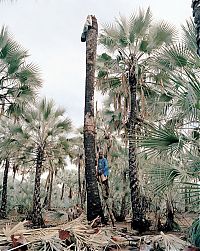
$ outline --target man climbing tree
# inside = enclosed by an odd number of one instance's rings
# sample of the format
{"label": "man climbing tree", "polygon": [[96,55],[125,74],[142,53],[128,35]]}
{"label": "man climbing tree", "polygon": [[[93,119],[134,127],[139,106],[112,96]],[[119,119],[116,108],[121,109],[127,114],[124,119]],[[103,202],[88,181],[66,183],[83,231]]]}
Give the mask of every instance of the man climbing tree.
{"label": "man climbing tree", "polygon": [[103,195],[104,199],[107,199],[109,195],[109,191],[108,178],[109,173],[108,162],[106,158],[104,157],[103,152],[104,151],[100,151],[99,154],[99,156],[97,166],[97,177],[98,181],[102,183]]}
{"label": "man climbing tree", "polygon": [[101,217],[102,221],[104,221],[104,217],[100,198],[96,176],[95,163],[95,156],[96,158],[95,149],[95,134],[94,107],[94,93],[95,73],[96,53],[97,45],[98,25],[95,16],[88,15],[83,31],[81,38],[81,41],[84,42],[86,41],[86,72],[85,95],[85,101],[84,124],[84,139],[85,161],[85,173],[86,179],[87,201],[87,217],[88,221],[92,221],[99,216]]}

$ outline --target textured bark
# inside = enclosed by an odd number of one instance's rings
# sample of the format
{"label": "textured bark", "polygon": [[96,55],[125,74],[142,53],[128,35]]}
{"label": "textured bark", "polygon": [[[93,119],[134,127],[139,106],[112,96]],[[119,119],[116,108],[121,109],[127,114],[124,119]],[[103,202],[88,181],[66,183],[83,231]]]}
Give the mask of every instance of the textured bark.
{"label": "textured bark", "polygon": [[196,26],[196,33],[197,49],[197,54],[200,55],[200,0],[193,0],[192,3],[193,12],[194,22]]}
{"label": "textured bark", "polygon": [[33,225],[38,226],[44,226],[44,222],[42,216],[41,206],[40,197],[40,184],[42,168],[42,164],[44,155],[44,150],[39,146],[37,150],[36,168],[35,181],[34,193],[33,200],[33,206],[32,219]]}
{"label": "textured bark", "polygon": [[138,177],[138,168],[136,156],[136,129],[137,111],[136,90],[137,85],[137,81],[135,73],[134,61],[130,66],[129,69],[129,80],[130,92],[131,104],[130,108],[129,127],[129,169],[130,183],[131,195],[132,211],[133,215],[132,222],[132,228],[137,230],[141,232],[145,230],[148,228],[144,213],[143,212],[142,204],[140,199],[140,195]]}
{"label": "textured bark", "polygon": [[3,180],[3,187],[2,196],[1,203],[0,214],[0,218],[6,218],[7,214],[6,209],[7,211],[7,192],[8,180],[9,164],[9,160],[10,159],[6,158],[4,171]]}
{"label": "textured bark", "polygon": [[92,26],[90,30],[88,30],[86,41],[86,74],[85,97],[85,101],[84,124],[84,139],[85,161],[85,173],[86,179],[87,201],[87,218],[89,222],[94,219],[98,216],[103,217],[103,213],[101,203],[96,176],[95,163],[95,134],[94,111],[94,93],[95,73],[96,51],[97,47],[97,43],[98,27],[96,18],[92,15]]}

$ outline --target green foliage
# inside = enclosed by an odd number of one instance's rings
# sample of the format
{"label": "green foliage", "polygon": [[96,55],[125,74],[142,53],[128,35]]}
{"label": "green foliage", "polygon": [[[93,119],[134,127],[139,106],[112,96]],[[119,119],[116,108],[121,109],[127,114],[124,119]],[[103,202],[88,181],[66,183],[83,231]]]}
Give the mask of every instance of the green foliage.
{"label": "green foliage", "polygon": [[199,218],[195,220],[189,230],[189,241],[194,245],[197,247],[200,247],[200,218]]}

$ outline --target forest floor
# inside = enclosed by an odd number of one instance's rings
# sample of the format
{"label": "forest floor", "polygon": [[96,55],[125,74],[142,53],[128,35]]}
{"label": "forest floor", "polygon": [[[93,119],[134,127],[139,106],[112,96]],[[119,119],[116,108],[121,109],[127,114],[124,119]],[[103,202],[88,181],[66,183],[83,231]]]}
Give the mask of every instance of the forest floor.
{"label": "forest floor", "polygon": [[[177,231],[164,234],[152,230],[145,233],[140,237],[137,232],[131,230],[130,222],[116,222],[114,229],[111,223],[106,226],[96,226],[88,225],[84,215],[70,222],[66,222],[66,215],[61,216],[59,211],[59,220],[55,218],[55,211],[54,216],[50,215],[46,216],[48,219],[49,228],[37,229],[31,229],[28,224],[24,226],[18,224],[22,217],[22,215],[10,215],[10,218],[4,220],[0,220],[0,251],[12,250],[19,251],[24,250],[15,247],[20,244],[24,245],[27,243],[36,243],[42,239],[44,243],[51,242],[51,238],[58,237],[70,246],[74,241],[77,245],[84,246],[88,246],[95,250],[119,250],[119,246],[121,250],[143,250],[147,251],[152,249],[151,248],[154,243],[166,238],[169,242],[177,238],[178,245],[187,245],[180,241],[186,237],[186,231],[193,221],[198,216],[193,213],[177,213],[175,220],[181,226],[181,231]],[[14,241],[9,237],[12,235],[17,238],[20,236],[18,244],[12,242]],[[153,214],[149,215],[150,219],[156,218]],[[61,244],[56,242],[53,244],[58,247]],[[38,249],[33,247],[27,250],[36,250]],[[3,231],[7,224],[7,232]],[[12,228],[14,227],[17,228],[13,232]],[[59,248],[58,250],[68,250]],[[56,250],[56,248],[48,250]],[[17,223],[19,227],[16,227]],[[24,238],[21,238],[22,234]]]}

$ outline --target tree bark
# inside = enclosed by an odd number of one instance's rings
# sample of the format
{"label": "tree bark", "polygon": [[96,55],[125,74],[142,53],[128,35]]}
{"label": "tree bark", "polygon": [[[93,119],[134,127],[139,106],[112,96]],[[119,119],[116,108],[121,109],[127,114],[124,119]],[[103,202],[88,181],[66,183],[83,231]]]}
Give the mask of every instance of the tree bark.
{"label": "tree bark", "polygon": [[196,26],[196,33],[197,49],[197,54],[200,55],[200,0],[193,0],[192,3],[193,12],[194,22]]}
{"label": "tree bark", "polygon": [[5,164],[3,179],[3,187],[2,196],[1,203],[0,214],[0,218],[2,219],[6,218],[7,214],[6,209],[7,211],[7,192],[8,180],[9,164],[9,159],[7,158],[6,157]]}
{"label": "tree bark", "polygon": [[96,54],[97,44],[98,26],[96,18],[92,15],[92,27],[87,31],[86,46],[86,75],[85,96],[85,100],[84,123],[84,139],[85,161],[85,173],[86,179],[87,201],[87,217],[88,221],[92,221],[94,219],[98,216],[103,218],[103,214],[96,176],[95,163],[95,133],[94,110],[94,94],[95,72]]}
{"label": "tree bark", "polygon": [[131,194],[132,212],[133,216],[131,225],[133,229],[137,230],[140,232],[142,232],[148,228],[144,213],[143,212],[142,204],[140,198],[139,184],[138,177],[138,168],[136,156],[136,131],[137,111],[136,90],[137,84],[137,80],[136,78],[134,62],[131,63],[129,67],[129,77],[130,95],[131,101],[130,110],[129,125],[128,123],[129,129],[129,170],[130,184]]}
{"label": "tree bark", "polygon": [[44,150],[39,146],[37,150],[36,167],[35,182],[34,191],[33,202],[33,206],[32,219],[33,225],[41,227],[42,226],[44,226],[44,223],[42,215],[40,197],[40,183],[41,179],[42,165],[44,154]]}

